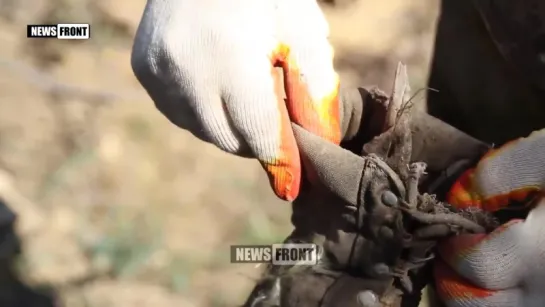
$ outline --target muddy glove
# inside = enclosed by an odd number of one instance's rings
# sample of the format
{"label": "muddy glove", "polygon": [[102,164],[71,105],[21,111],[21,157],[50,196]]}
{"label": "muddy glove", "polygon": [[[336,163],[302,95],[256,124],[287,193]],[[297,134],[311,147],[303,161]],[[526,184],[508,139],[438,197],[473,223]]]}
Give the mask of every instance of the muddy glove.
{"label": "muddy glove", "polygon": [[489,235],[461,235],[448,240],[441,245],[440,250],[442,261],[438,261],[435,270],[438,292],[448,307],[472,307],[545,306],[545,202],[539,192],[545,183],[545,129],[532,134],[528,137],[511,142],[487,154],[474,169],[467,171],[452,188],[449,195],[449,202],[459,207],[475,206],[494,212],[513,210],[512,203],[523,202],[533,197],[540,199],[525,220],[512,220],[502,226]]}
{"label": "muddy glove", "polygon": [[[131,62],[135,75],[163,114],[176,125],[187,130],[200,139],[213,144],[227,152],[241,156],[258,158],[268,174],[275,193],[283,199],[292,200],[298,195],[301,177],[301,164],[290,121],[334,143],[339,143],[341,138],[338,97],[339,79],[333,67],[333,50],[328,40],[328,25],[315,0],[269,0],[265,1],[243,0],[226,1],[222,0],[148,0],[134,43]],[[276,73],[275,67],[282,67],[283,75]],[[282,87],[285,91],[287,99],[283,96]]]}
{"label": "muddy glove", "polygon": [[[320,184],[304,184],[301,194],[293,204],[292,222],[295,229],[285,242],[292,243],[316,243],[322,252],[319,263],[311,267],[299,266],[269,266],[243,306],[323,307],[402,306],[417,306],[420,299],[420,290],[428,280],[428,270],[423,266],[431,259],[430,250],[435,244],[435,240],[424,236],[434,229],[432,236],[437,236],[445,230],[448,236],[449,229],[428,220],[424,224],[410,219],[400,208],[399,199],[406,199],[413,204],[414,186],[409,183],[418,183],[419,168],[406,170],[409,161],[428,161],[429,182],[444,181],[442,170],[465,161],[471,165],[489,149],[487,145],[424,113],[412,114],[409,128],[405,120],[398,120],[397,125],[383,133],[369,134],[374,129],[382,131],[390,110],[395,108],[395,103],[384,103],[389,97],[379,91],[361,89],[355,92],[341,91],[341,99],[346,107],[351,100],[353,106],[361,106],[359,113],[355,108],[351,116],[343,115],[343,119],[350,116],[353,129],[347,129],[363,133],[347,133],[351,152],[322,139],[299,127],[293,127],[306,167],[311,166]],[[449,168],[453,174],[444,177],[455,179],[459,172]],[[410,137],[404,142],[399,143],[399,137]],[[401,171],[408,171],[407,176],[400,178]],[[423,212],[427,206],[419,200]],[[397,76],[405,66],[399,66]],[[358,142],[371,137],[372,141]],[[421,196],[429,201],[435,198]],[[388,165],[393,165],[398,172]]]}

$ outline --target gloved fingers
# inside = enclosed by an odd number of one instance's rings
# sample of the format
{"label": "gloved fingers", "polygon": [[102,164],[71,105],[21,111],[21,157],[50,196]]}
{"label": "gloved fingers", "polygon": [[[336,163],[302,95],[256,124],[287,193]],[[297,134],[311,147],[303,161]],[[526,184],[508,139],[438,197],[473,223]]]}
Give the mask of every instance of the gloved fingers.
{"label": "gloved fingers", "polygon": [[[288,109],[291,120],[311,132],[324,138],[338,145],[341,140],[341,126],[339,92],[339,80],[331,65],[331,69],[327,69],[330,64],[327,62],[332,62],[332,57],[320,57],[314,55],[317,59],[310,62],[310,57],[303,61],[298,65],[296,61],[288,60],[282,64],[284,71],[284,75]],[[312,69],[307,68],[315,65]]]}
{"label": "gloved fingers", "polygon": [[450,306],[545,306],[545,293],[542,288],[545,281],[545,198],[541,197],[525,220],[513,220],[501,226],[490,234],[474,235],[465,234],[444,240],[439,246],[438,250],[440,257],[437,261],[435,269],[435,279],[440,297]]}
{"label": "gloved fingers", "polygon": [[[213,144],[222,150],[235,155],[246,157],[252,157],[253,153],[246,142],[242,135],[233,129],[231,120],[226,112],[222,99],[215,90],[203,88],[203,90],[198,91],[195,98],[195,102],[191,106],[194,110],[196,124],[191,132],[195,135],[197,132],[201,135],[200,139]],[[176,109],[167,114],[176,114]],[[179,112],[185,111],[181,106]]]}
{"label": "gloved fingers", "polygon": [[333,48],[328,39],[329,31],[328,25],[316,1],[280,1],[278,13],[283,22],[279,25],[280,45],[273,54],[273,62],[283,68],[285,90],[287,98],[287,106],[291,121],[301,126],[307,130],[338,145],[341,140],[341,107],[339,99],[340,82],[338,74],[334,71],[333,60],[334,55]]}
{"label": "gloved fingers", "polygon": [[[277,91],[280,75],[276,74],[269,58],[262,53],[246,54],[240,53],[241,58],[230,59],[236,63],[245,63],[233,71],[237,74],[228,76],[230,80],[230,86],[223,95],[225,102],[225,110],[229,117],[230,123],[246,142],[253,153],[253,156],[259,160],[267,173],[274,191],[280,198],[291,201],[298,196],[301,178],[301,165],[299,153],[282,93]],[[235,54],[234,58],[240,56]]]}
{"label": "gloved fingers", "polygon": [[512,288],[501,290],[488,290],[475,286],[460,276],[441,260],[437,259],[434,263],[434,275],[436,282],[437,293],[444,304],[448,307],[501,307],[526,306],[521,304],[524,294],[520,288]]}
{"label": "gloved fingers", "polygon": [[531,193],[541,190],[542,185],[545,181],[545,138],[545,129],[534,132],[526,138],[521,138],[510,142],[497,149],[492,150],[482,158],[475,169],[469,170],[460,177],[451,189],[447,198],[448,202],[458,207],[478,206],[487,211],[497,211],[507,206],[512,200],[521,201],[526,199]]}
{"label": "gloved fingers", "polygon": [[525,224],[519,220],[514,220],[501,226],[490,234],[464,234],[444,240],[439,246],[438,250],[442,260],[461,276],[468,280],[475,285],[482,288],[494,290],[508,289],[517,286],[524,278],[528,271],[525,255],[528,239],[523,235]]}

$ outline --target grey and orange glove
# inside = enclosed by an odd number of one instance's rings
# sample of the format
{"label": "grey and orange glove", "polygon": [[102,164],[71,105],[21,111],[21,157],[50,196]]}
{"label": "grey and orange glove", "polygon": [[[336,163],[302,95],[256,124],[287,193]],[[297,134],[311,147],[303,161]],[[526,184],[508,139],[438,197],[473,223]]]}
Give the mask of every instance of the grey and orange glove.
{"label": "grey and orange glove", "polygon": [[487,235],[461,235],[442,242],[439,248],[440,260],[436,262],[435,272],[436,284],[439,295],[448,307],[530,307],[545,306],[545,198],[542,190],[545,185],[545,129],[523,138],[510,142],[499,148],[493,150],[480,160],[476,168],[469,170],[461,176],[451,189],[447,201],[458,207],[479,207],[487,211],[516,210],[511,204],[534,198],[534,207],[525,220],[512,220]]}
{"label": "grey and orange glove", "polygon": [[[131,61],[134,73],[155,103],[157,107],[171,122],[227,152],[241,156],[258,158],[268,174],[274,191],[281,199],[292,200],[298,196],[301,180],[301,162],[290,122],[294,122],[317,135],[338,144],[341,138],[339,112],[339,78],[333,67],[333,50],[328,39],[328,24],[315,0],[161,0],[148,0],[134,43]],[[283,74],[276,74],[276,67],[282,68]]]}

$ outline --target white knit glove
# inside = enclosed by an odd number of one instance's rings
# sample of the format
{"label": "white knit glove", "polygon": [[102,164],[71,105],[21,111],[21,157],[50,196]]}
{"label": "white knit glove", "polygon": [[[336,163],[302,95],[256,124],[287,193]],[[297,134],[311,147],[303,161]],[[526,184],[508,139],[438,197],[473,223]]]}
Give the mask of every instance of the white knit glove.
{"label": "white knit glove", "polygon": [[[340,143],[339,103],[338,99],[339,79],[333,67],[333,51],[328,39],[328,25],[315,0],[148,0],[134,43],[131,62],[135,75],[154,101],[157,107],[170,121],[204,141],[210,142],[227,152],[242,156],[258,158],[268,174],[275,193],[283,199],[292,200],[298,195],[301,176],[301,162],[290,123],[294,122],[314,133],[336,143]],[[275,73],[275,66],[282,67],[284,76]],[[280,89],[286,90],[286,102]]]}
{"label": "white knit glove", "polygon": [[516,210],[515,201],[538,198],[534,208],[525,220],[513,220],[501,226],[492,233],[475,235],[467,234],[458,236],[445,240],[439,248],[440,259],[436,261],[435,273],[437,286],[440,295],[448,307],[536,307],[545,306],[545,190],[545,129],[535,132],[528,137],[515,140],[493,150],[480,160],[476,168],[469,170],[459,178],[449,193],[449,203],[461,208],[476,207],[493,212],[501,210]]}

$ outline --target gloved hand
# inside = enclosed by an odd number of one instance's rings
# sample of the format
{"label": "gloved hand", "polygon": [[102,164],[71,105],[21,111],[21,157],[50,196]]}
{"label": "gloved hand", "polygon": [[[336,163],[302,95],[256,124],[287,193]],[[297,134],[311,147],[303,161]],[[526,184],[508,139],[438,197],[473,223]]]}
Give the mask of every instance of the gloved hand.
{"label": "gloved hand", "polygon": [[450,192],[448,202],[459,207],[478,206],[488,211],[509,210],[509,202],[520,201],[535,196],[538,201],[525,220],[511,220],[488,235],[461,235],[447,240],[440,245],[439,252],[441,260],[437,261],[435,270],[436,284],[439,295],[448,307],[512,307],[545,306],[545,199],[542,189],[545,184],[545,129],[524,138],[513,141],[487,154],[479,163],[476,168],[468,171],[455,183]]}
{"label": "gloved hand", "polygon": [[[339,114],[339,79],[333,67],[333,50],[328,40],[328,24],[315,0],[270,0],[266,1],[244,0],[148,0],[134,43],[131,61],[134,73],[160,110],[171,122],[227,152],[246,157],[257,157],[268,174],[275,193],[283,199],[292,200],[298,195],[301,177],[301,164],[299,154],[290,123],[294,122],[314,133],[338,144],[341,138]],[[275,67],[282,67],[283,75],[276,73]],[[281,89],[285,89],[286,101]]]}

